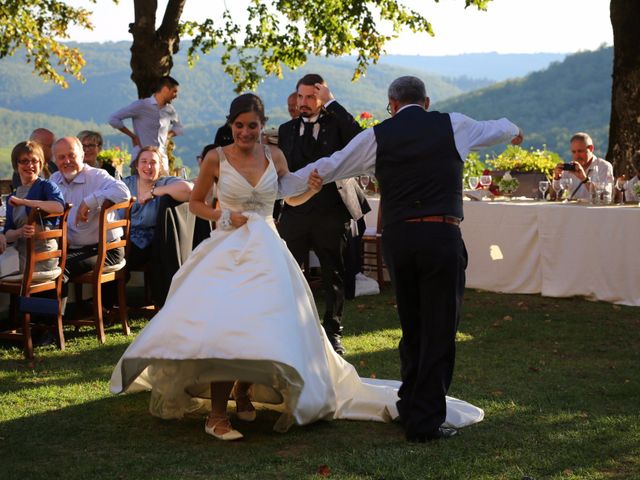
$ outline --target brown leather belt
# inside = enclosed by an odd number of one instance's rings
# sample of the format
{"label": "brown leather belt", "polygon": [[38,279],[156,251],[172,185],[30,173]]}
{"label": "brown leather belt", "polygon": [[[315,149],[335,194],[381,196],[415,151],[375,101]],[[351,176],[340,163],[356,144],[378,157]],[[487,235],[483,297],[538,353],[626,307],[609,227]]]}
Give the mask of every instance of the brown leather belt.
{"label": "brown leather belt", "polygon": [[417,223],[424,222],[430,222],[445,223],[458,226],[460,225],[460,219],[456,217],[450,216],[426,216],[422,217],[419,217],[407,219],[404,221],[407,222]]}

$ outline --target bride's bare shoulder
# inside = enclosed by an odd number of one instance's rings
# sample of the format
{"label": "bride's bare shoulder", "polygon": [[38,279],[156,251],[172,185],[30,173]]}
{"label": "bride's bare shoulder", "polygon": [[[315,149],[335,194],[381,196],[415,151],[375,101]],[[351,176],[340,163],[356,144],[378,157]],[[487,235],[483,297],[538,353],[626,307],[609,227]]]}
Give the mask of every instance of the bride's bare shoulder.
{"label": "bride's bare shoulder", "polygon": [[277,146],[271,145],[267,145],[267,147],[270,151],[274,166],[279,175],[288,172],[288,168],[286,159],[283,153]]}

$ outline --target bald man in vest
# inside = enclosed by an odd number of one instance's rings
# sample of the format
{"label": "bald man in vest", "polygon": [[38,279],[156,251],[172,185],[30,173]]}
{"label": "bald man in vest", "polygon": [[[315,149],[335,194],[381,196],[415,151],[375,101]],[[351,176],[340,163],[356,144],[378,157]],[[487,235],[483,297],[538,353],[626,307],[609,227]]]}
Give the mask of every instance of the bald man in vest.
{"label": "bald man in vest", "polygon": [[399,346],[402,383],[397,404],[399,416],[409,442],[422,442],[454,436],[458,431],[446,427],[446,395],[452,379],[455,359],[455,339],[464,292],[467,255],[459,226],[463,218],[462,186],[463,164],[470,151],[501,143],[521,144],[523,137],[522,130],[505,118],[489,121],[477,121],[459,113],[428,112],[429,102],[424,83],[416,77],[407,76],[394,79],[388,90],[388,110],[392,117],[379,124],[360,133],[343,150],[311,163],[280,181],[283,188],[303,191],[308,174],[315,168],[326,183],[363,174],[376,174],[381,195],[383,255],[395,290],[398,313],[402,330],[402,338]]}

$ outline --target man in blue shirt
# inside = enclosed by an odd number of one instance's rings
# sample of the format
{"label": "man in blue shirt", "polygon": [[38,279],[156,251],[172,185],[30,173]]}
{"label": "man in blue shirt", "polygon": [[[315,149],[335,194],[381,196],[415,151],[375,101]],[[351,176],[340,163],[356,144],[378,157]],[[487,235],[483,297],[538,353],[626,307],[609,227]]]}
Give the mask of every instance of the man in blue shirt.
{"label": "man in blue shirt", "polygon": [[[162,164],[166,172],[169,168],[166,147],[167,142],[171,137],[183,134],[183,128],[175,109],[171,104],[173,100],[177,98],[179,83],[169,75],[160,79],[155,93],[150,97],[138,100],[112,114],[109,118],[109,124],[131,138],[133,146],[132,158],[136,157],[140,148],[146,146],[156,146],[160,149]],[[126,127],[123,120],[128,118],[132,119],[133,131]]]}

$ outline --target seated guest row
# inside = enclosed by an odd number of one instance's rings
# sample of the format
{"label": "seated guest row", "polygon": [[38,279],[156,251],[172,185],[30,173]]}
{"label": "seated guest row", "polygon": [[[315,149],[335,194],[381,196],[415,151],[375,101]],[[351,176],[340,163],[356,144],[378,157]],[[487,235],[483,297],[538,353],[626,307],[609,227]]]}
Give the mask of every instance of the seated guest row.
{"label": "seated guest row", "polygon": [[[70,279],[92,270],[96,263],[98,248],[100,207],[106,199],[118,204],[136,196],[137,201],[132,208],[131,251],[130,262],[139,264],[147,260],[158,209],[158,197],[168,195],[180,202],[188,201],[193,184],[178,178],[161,175],[159,151],[154,147],[142,148],[133,165],[135,173],[123,181],[117,180],[106,171],[86,164],[83,144],[77,137],[64,137],[54,142],[52,148],[53,158],[58,170],[48,179],[39,178],[45,164],[44,152],[38,143],[32,141],[22,142],[15,146],[12,152],[12,164],[22,183],[14,193],[8,197],[7,216],[4,230],[0,237],[0,252],[4,252],[10,242],[20,253],[20,272],[24,269],[26,238],[34,235],[35,229],[25,223],[31,208],[38,208],[48,213],[59,213],[63,211],[65,202],[73,204],[68,219],[67,229],[68,235],[67,262],[65,267],[63,296],[66,296],[66,284]],[[125,254],[123,247],[108,251],[105,265],[116,265],[123,262]],[[38,265],[38,270],[51,270],[57,266],[57,259],[51,259]],[[106,291],[105,306],[113,302],[116,293]],[[122,229],[114,229],[109,241],[117,240],[123,233]],[[43,243],[37,246],[38,251],[51,250],[56,246]],[[34,228],[48,228],[45,223]]]}

